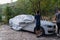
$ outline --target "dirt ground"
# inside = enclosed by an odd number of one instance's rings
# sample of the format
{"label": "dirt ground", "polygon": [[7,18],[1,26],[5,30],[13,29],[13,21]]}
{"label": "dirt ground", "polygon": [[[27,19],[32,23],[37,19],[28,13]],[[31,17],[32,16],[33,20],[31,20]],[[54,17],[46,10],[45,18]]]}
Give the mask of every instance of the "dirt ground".
{"label": "dirt ground", "polygon": [[7,25],[1,25],[0,28],[0,40],[60,40],[60,38],[55,37],[57,36],[51,36],[53,35],[50,36],[46,36],[38,38],[37,38],[35,34],[27,32],[21,31],[17,31],[13,30]]}

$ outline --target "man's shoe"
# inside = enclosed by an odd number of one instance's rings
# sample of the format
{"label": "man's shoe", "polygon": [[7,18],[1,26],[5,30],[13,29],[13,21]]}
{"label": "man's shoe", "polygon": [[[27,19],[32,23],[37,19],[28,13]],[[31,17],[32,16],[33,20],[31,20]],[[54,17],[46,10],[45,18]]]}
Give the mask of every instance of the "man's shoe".
{"label": "man's shoe", "polygon": [[57,33],[57,37],[60,38],[60,35],[58,34]]}
{"label": "man's shoe", "polygon": [[56,36],[59,38],[60,38],[60,36]]}
{"label": "man's shoe", "polygon": [[37,36],[38,39],[40,36]]}

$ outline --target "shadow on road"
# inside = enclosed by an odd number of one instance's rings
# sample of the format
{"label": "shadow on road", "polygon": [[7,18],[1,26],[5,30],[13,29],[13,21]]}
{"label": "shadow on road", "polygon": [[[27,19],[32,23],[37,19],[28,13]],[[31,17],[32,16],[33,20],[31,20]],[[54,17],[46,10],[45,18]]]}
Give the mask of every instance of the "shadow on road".
{"label": "shadow on road", "polygon": [[[46,37],[50,38],[48,37],[52,38],[53,37],[54,38],[58,36],[56,34],[46,35],[47,34],[40,36],[42,37]],[[26,32],[34,34],[36,33],[25,30],[18,30],[22,32]]]}

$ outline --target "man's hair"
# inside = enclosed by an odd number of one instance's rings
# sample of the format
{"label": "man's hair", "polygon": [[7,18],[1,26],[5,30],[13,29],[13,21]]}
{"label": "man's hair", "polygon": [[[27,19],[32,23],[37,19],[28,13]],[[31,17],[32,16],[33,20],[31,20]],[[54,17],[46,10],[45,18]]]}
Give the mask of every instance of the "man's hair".
{"label": "man's hair", "polygon": [[39,11],[36,12],[39,13]]}
{"label": "man's hair", "polygon": [[38,9],[37,14],[40,14],[40,11]]}
{"label": "man's hair", "polygon": [[58,11],[60,11],[60,8],[58,8]]}

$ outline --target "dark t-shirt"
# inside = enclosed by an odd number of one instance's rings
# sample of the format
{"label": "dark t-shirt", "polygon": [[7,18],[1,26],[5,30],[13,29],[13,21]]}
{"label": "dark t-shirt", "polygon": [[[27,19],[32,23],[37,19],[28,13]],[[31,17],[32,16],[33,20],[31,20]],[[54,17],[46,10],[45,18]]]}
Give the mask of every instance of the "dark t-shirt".
{"label": "dark t-shirt", "polygon": [[56,13],[56,19],[57,23],[60,23],[60,13]]}
{"label": "dark t-shirt", "polygon": [[36,25],[39,26],[40,26],[40,15],[35,15]]}

